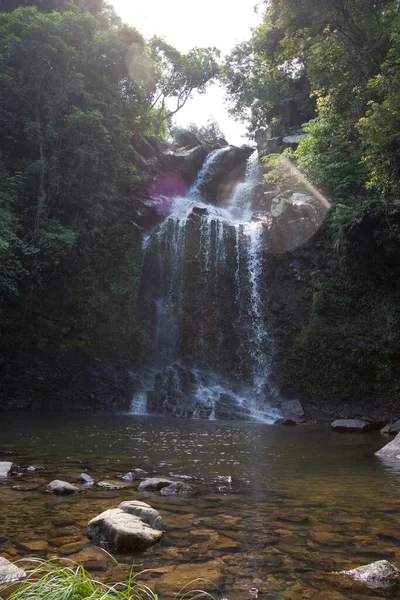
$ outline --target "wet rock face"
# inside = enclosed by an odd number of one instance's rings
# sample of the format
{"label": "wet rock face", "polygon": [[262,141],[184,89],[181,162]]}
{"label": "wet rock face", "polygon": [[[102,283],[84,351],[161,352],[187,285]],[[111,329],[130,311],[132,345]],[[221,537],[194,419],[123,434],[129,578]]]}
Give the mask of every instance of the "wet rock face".
{"label": "wet rock face", "polygon": [[180,173],[188,185],[192,184],[195,180],[197,173],[201,168],[208,154],[213,150],[212,146],[205,144],[193,147],[177,148],[169,148],[164,150],[158,157],[160,163],[163,171],[175,171]]}
{"label": "wet rock face", "polygon": [[93,519],[88,524],[87,529],[88,537],[95,542],[106,543],[113,549],[118,552],[129,551],[138,551],[143,550],[158,542],[161,538],[163,534],[163,530],[154,527],[154,525],[162,528],[162,520],[160,515],[147,504],[133,501],[134,502],[124,502],[116,509],[110,509],[105,511]]}

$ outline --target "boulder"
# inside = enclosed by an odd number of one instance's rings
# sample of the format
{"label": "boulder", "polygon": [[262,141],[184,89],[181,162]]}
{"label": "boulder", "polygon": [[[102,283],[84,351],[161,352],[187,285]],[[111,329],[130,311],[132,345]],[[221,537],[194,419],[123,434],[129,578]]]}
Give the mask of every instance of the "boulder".
{"label": "boulder", "polygon": [[340,572],[340,574],[348,576],[367,585],[368,587],[386,589],[393,587],[400,582],[400,571],[386,560],[382,560],[347,571]]}
{"label": "boulder", "polygon": [[3,557],[0,557],[0,585],[14,581],[17,581],[26,577],[26,573],[21,569]]}
{"label": "boulder", "polygon": [[77,487],[69,483],[59,480],[53,480],[47,487],[47,492],[58,495],[68,495],[81,492],[81,490]]}
{"label": "boulder", "polygon": [[358,419],[340,419],[335,421],[331,423],[331,428],[337,432],[360,433],[371,431],[371,422]]}
{"label": "boulder", "polygon": [[374,454],[377,456],[384,458],[392,458],[396,459],[400,458],[400,433],[394,439]]}
{"label": "boulder", "polygon": [[77,477],[76,481],[80,483],[82,483],[88,486],[90,486],[94,484],[94,481],[92,477],[91,477],[86,473],[82,473]]}
{"label": "boulder", "polygon": [[139,518],[146,523],[155,529],[162,530],[163,526],[163,522],[161,517],[159,513],[149,505],[143,502],[139,501],[125,501],[120,504],[118,508],[129,514],[133,515]]}
{"label": "boulder", "polygon": [[400,420],[398,420],[394,423],[391,423],[387,425],[381,429],[381,433],[384,434],[388,434],[397,435],[400,431]]}
{"label": "boulder", "polygon": [[177,145],[183,147],[195,147],[201,145],[200,141],[195,134],[187,130],[183,130],[178,134],[177,139]]}
{"label": "boulder", "polygon": [[140,136],[137,138],[133,138],[132,143],[133,147],[137,150],[140,155],[146,159],[153,158],[158,153],[155,149],[145,136]]}
{"label": "boulder", "polygon": [[4,478],[8,476],[9,475],[12,468],[13,463],[8,461],[3,461],[1,462],[0,463],[0,478]]}
{"label": "boulder", "polygon": [[121,477],[124,481],[126,481],[130,482],[136,479],[136,476],[133,472],[129,472],[127,473]]}
{"label": "boulder", "polygon": [[269,250],[275,253],[291,251],[304,245],[317,231],[321,226],[329,209],[322,201],[309,194],[295,192],[289,199],[276,197],[272,198],[270,210],[270,218],[268,222],[268,242]]}
{"label": "boulder", "polygon": [[234,397],[229,394],[225,393],[221,393],[218,398],[215,402],[215,406],[214,411],[216,419],[233,420],[251,420],[250,414],[246,413],[246,408],[241,406]]}
{"label": "boulder", "polygon": [[290,400],[281,402],[280,408],[284,418],[298,422],[304,418],[304,410],[301,404],[298,400]]}
{"label": "boulder", "polygon": [[139,484],[138,491],[142,492],[145,491],[158,491],[165,487],[166,487],[174,483],[170,480],[161,478],[149,478],[144,480]]}
{"label": "boulder", "polygon": [[289,148],[293,148],[291,149],[296,150],[301,140],[307,136],[302,130],[298,130],[300,131],[295,132],[290,135],[284,136],[282,142],[283,140],[283,145],[284,149]]}
{"label": "boulder", "polygon": [[241,147],[231,146],[226,146],[218,157],[217,168],[208,174],[207,181],[203,182],[202,193],[207,200],[213,204],[220,205],[224,203],[229,197],[235,184],[242,180],[246,169],[247,161],[254,152],[255,148],[245,145]]}
{"label": "boulder", "polygon": [[162,488],[160,494],[163,496],[175,496],[187,498],[192,497],[196,494],[196,490],[193,486],[186,484],[182,482],[175,482],[168,486]]}
{"label": "boulder", "polygon": [[[88,537],[92,540],[99,543],[106,543],[113,549],[118,552],[129,551],[138,551],[143,550],[158,542],[161,538],[163,534],[163,530],[154,528],[145,520],[146,518],[153,523],[162,524],[161,516],[152,508],[144,503],[124,502],[116,509],[110,509],[105,511],[93,519],[88,523],[87,530]],[[131,506],[140,504],[140,506]]]}

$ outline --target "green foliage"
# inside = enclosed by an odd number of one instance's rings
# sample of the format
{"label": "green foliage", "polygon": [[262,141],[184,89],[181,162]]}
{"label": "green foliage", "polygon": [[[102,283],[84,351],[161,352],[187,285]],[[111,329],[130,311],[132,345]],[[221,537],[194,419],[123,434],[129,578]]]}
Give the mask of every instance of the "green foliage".
{"label": "green foliage", "polygon": [[[79,564],[69,561],[70,566],[61,567],[50,562],[35,560],[38,566],[28,573],[28,578],[17,585],[17,590],[15,583],[3,584],[0,588],[0,595],[5,594],[9,600],[61,600],[157,600],[159,596],[143,583],[138,580],[140,574],[135,577],[132,573],[127,581],[108,584],[97,581]],[[202,583],[202,579],[192,581],[175,595],[175,599],[195,600],[199,598],[206,598],[210,600],[214,600],[213,596],[209,593],[200,589],[193,589],[195,584]]]}
{"label": "green foliage", "polygon": [[185,127],[174,125],[170,128],[169,135],[173,143],[179,143],[179,136],[186,131],[193,133],[197,137],[200,142],[204,143],[217,144],[219,139],[225,137],[218,124],[213,118],[209,118],[206,124],[201,126],[194,123],[190,123]]}

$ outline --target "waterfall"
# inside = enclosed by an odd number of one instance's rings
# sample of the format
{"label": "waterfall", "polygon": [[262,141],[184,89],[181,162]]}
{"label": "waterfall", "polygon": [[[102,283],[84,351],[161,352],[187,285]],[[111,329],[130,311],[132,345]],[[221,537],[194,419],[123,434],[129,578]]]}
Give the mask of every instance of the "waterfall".
{"label": "waterfall", "polygon": [[[254,191],[260,178],[257,154],[249,159],[244,180],[236,184],[225,203],[218,207],[207,201],[207,188],[223,162],[229,147],[211,152],[188,194],[173,200],[170,214],[151,236],[146,245],[142,283],[153,347],[153,366],[158,370],[151,402],[154,411],[181,417],[206,418],[235,418],[272,422],[280,415],[275,408],[277,394],[270,382],[273,347],[265,304],[267,292],[264,274],[265,258],[265,223],[252,220]],[[131,411],[142,414],[145,409],[145,396],[136,394]]]}

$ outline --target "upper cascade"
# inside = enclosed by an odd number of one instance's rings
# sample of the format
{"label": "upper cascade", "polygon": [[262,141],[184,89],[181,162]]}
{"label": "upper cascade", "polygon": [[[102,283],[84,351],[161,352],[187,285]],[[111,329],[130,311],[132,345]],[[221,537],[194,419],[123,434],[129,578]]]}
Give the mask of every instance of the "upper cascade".
{"label": "upper cascade", "polygon": [[[244,178],[233,185],[227,198],[216,207],[210,199],[210,190],[232,148],[228,146],[211,152],[205,161],[188,193],[171,199],[167,217],[153,232],[146,242],[141,293],[144,325],[148,329],[153,345],[154,378],[148,390],[148,409],[166,414],[204,418],[236,418],[272,422],[280,416],[277,408],[278,394],[270,382],[273,342],[269,327],[265,301],[268,297],[267,282],[263,275],[266,258],[266,222],[252,219],[254,192],[260,180],[258,153],[253,153],[247,164]],[[133,402],[133,410],[143,413],[143,390],[139,390]]]}

